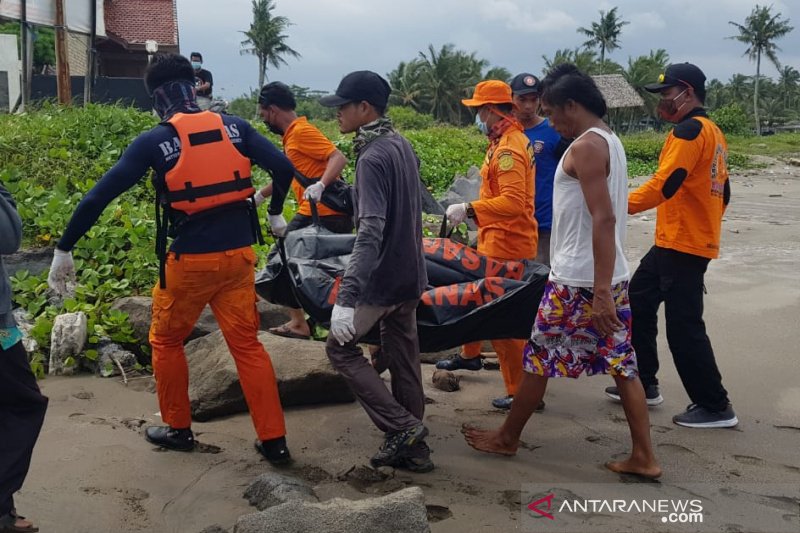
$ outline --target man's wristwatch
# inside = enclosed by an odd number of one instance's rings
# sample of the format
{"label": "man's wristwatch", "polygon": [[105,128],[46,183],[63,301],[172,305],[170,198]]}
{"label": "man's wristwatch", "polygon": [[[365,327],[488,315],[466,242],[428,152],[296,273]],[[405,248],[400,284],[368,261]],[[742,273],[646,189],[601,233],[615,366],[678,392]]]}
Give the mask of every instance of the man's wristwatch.
{"label": "man's wristwatch", "polygon": [[466,206],[466,214],[468,218],[472,218],[474,219],[476,215],[475,211],[471,203],[467,203]]}

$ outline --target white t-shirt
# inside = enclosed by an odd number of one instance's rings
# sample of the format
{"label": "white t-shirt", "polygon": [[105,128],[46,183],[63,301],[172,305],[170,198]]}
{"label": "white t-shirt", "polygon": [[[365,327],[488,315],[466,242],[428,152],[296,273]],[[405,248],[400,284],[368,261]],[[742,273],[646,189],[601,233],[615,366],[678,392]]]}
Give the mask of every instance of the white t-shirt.
{"label": "white t-shirt", "polygon": [[[592,238],[592,218],[589,211],[578,179],[567,174],[563,168],[564,159],[569,152],[569,148],[562,157],[556,170],[554,181],[553,208],[553,221],[550,246],[551,260],[550,281],[566,285],[580,287],[594,287],[594,262]],[[627,162],[624,149],[618,137],[599,128],[591,128],[577,138],[590,134],[597,134],[605,140],[609,148],[610,171],[607,180],[608,189],[616,221],[615,228],[615,245],[616,255],[612,281],[612,285],[628,280],[631,274],[623,251],[625,245],[628,192]]]}

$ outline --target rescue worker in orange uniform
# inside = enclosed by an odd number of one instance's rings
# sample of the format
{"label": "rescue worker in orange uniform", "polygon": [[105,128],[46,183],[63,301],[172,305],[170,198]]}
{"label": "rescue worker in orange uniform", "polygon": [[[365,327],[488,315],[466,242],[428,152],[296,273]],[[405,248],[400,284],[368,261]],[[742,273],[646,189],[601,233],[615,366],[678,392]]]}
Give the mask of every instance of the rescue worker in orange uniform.
{"label": "rescue worker in orange uniform", "polygon": [[[151,167],[155,173],[154,184],[164,217],[158,220],[157,250],[162,262],[160,277],[153,290],[152,321],[149,337],[161,416],[166,425],[146,428],[145,439],[168,449],[188,451],[194,448],[188,391],[188,368],[183,345],[205,305],[210,304],[238,369],[241,385],[257,434],[256,449],[271,462],[280,465],[291,460],[286,444],[284,419],[271,359],[257,337],[259,321],[254,284],[255,254],[251,246],[261,235],[252,197],[256,193],[251,181],[250,160],[272,173],[275,180],[268,214],[273,227],[285,226],[281,211],[294,169],[286,157],[246,121],[236,117],[201,111],[195,102],[194,73],[191,64],[184,56],[169,54],[156,56],[145,74],[145,85],[163,122],[136,138],[116,163],[81,200],[55,250],[47,283],[61,295],[76,277],[71,251],[112,200],[138,183]],[[167,253],[167,233],[174,238]]]}
{"label": "rescue worker in orange uniform", "polygon": [[[537,254],[538,233],[534,212],[535,180],[535,160],[532,146],[521,125],[513,116],[512,90],[508,84],[493,79],[479,83],[475,88],[473,98],[461,100],[465,106],[476,108],[476,122],[479,128],[489,139],[489,146],[481,171],[482,179],[478,202],[453,204],[447,208],[446,215],[452,225],[456,225],[471,217],[478,227],[478,252],[498,260],[533,260]],[[523,374],[522,359],[526,339],[502,339],[491,341],[499,360],[507,395],[492,401],[494,408],[509,409]],[[437,368],[449,370],[465,369],[478,370],[482,367],[480,356],[481,342],[463,345],[462,354],[437,363]]]}
{"label": "rescue worker in orange uniform", "polygon": [[[260,116],[270,131],[281,136],[284,152],[295,167],[296,175],[291,185],[298,207],[296,213],[286,228],[286,233],[309,226],[313,223],[311,204],[312,199],[316,204],[320,225],[332,232],[345,234],[352,233],[354,225],[352,216],[335,210],[324,204],[323,193],[326,188],[341,177],[341,173],[347,164],[346,156],[319,130],[305,118],[296,114],[296,100],[290,88],[277,80],[265,85],[259,93]],[[268,329],[272,334],[292,338],[310,339],[311,330],[301,307],[298,302],[295,307],[288,307],[290,322]],[[255,193],[256,207],[272,195],[272,183]],[[304,187],[300,179],[315,180],[310,186]]]}
{"label": "rescue worker in orange uniform", "polygon": [[[691,402],[686,411],[672,417],[675,424],[693,428],[729,428],[739,424],[721,377],[703,319],[704,276],[709,262],[719,255],[722,218],[730,199],[730,185],[727,167],[727,143],[720,129],[708,116],[703,107],[705,96],[705,74],[690,62],[669,65],[656,83],[645,86],[646,90],[662,95],[657,109],[662,119],[675,124],[663,147],[655,175],[629,195],[629,215],[657,207],[655,244],[642,259],[631,280],[629,293],[632,313],[632,345],[636,352],[641,379],[649,406],[663,403],[656,376],[659,367],[656,338],[658,307],[664,301],[667,341],[679,375]],[[605,394],[616,400],[620,397],[616,387],[608,387]]]}

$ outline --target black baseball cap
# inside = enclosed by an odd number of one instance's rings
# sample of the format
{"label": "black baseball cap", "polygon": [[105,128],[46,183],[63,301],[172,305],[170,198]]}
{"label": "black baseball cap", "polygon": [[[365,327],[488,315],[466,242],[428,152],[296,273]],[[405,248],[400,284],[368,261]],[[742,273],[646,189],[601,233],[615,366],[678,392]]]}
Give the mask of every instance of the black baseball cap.
{"label": "black baseball cap", "polygon": [[702,71],[696,66],[687,62],[685,63],[671,64],[665,69],[664,73],[660,74],[657,83],[646,85],[643,87],[649,92],[656,93],[666,88],[676,86],[690,86],[695,89],[695,92],[704,92],[704,86],[706,77]]}
{"label": "black baseball cap", "polygon": [[539,94],[540,92],[540,82],[537,77],[529,73],[520,73],[513,78],[510,85],[514,95]]}
{"label": "black baseball cap", "polygon": [[348,74],[342,79],[334,94],[320,98],[320,104],[327,107],[338,107],[347,103],[365,101],[378,108],[386,108],[391,90],[389,83],[377,73],[370,71],[356,71]]}

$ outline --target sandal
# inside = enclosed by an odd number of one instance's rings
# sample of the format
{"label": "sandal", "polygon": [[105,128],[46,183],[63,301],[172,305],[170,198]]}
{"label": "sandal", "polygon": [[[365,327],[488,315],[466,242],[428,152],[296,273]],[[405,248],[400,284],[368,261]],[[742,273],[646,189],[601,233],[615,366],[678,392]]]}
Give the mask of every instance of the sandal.
{"label": "sandal", "polygon": [[310,335],[304,335],[297,333],[293,331],[285,324],[277,327],[269,328],[267,331],[272,334],[283,337],[288,338],[307,340],[310,340]]}
{"label": "sandal", "polygon": [[39,528],[33,525],[23,526],[18,526],[17,522],[21,520],[25,520],[25,517],[17,514],[15,509],[12,509],[7,516],[13,519],[13,523],[1,526],[0,527],[0,533],[35,533],[39,531]]}

